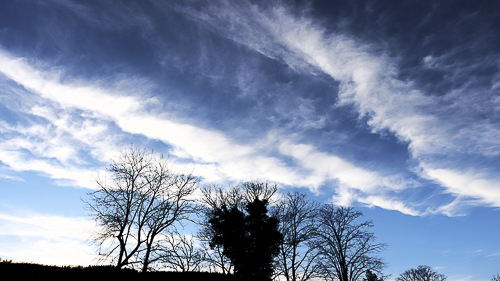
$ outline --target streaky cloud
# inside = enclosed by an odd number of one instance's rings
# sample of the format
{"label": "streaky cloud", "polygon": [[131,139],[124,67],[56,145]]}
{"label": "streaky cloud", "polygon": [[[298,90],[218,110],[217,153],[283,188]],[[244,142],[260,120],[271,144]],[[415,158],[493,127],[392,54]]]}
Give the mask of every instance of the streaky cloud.
{"label": "streaky cloud", "polygon": [[[111,148],[110,141],[95,137],[107,131],[112,121],[126,134],[142,135],[150,139],[160,140],[173,147],[172,151],[176,156],[189,159],[200,170],[195,172],[210,179],[222,179],[231,181],[242,181],[256,179],[275,181],[286,185],[308,187],[315,191],[328,180],[337,180],[340,186],[365,192],[373,192],[375,187],[381,186],[390,190],[405,189],[404,185],[370,171],[358,168],[336,156],[316,153],[314,147],[283,142],[278,149],[283,155],[295,157],[299,165],[291,166],[284,163],[280,158],[267,156],[258,146],[241,145],[226,137],[223,133],[167,119],[166,114],[152,114],[156,111],[146,97],[129,95],[123,96],[108,89],[104,89],[83,81],[76,84],[61,83],[57,80],[57,76],[35,69],[21,59],[11,58],[7,53],[1,53],[0,59],[3,63],[0,72],[33,93],[55,104],[51,107],[35,105],[29,110],[32,115],[43,117],[51,125],[45,126],[33,126],[26,129],[9,128],[21,134],[23,130],[50,131],[51,126],[68,134],[74,139],[90,147],[97,146],[93,151],[102,151],[104,147]],[[3,151],[6,163],[15,169],[39,170],[47,173],[54,178],[62,179],[67,178],[75,180],[81,185],[87,173],[77,170],[64,170],[61,165],[51,165],[47,160],[33,159],[29,161],[21,157],[20,147],[31,151],[41,151],[40,157],[55,157],[62,164],[73,158],[76,153],[67,143],[68,152],[52,152],[48,149],[39,149],[25,139],[24,146],[14,146],[12,141],[6,140],[4,144],[13,146]],[[75,109],[84,111],[79,116],[93,116],[82,120],[84,125],[76,127],[67,121],[72,117],[68,112]],[[46,141],[53,142],[59,138],[47,136]],[[314,161],[322,165],[313,165]]]}
{"label": "streaky cloud", "polygon": [[14,235],[23,241],[23,243],[19,243],[14,247],[2,243],[2,257],[21,262],[26,262],[25,258],[29,256],[31,262],[54,265],[76,265],[70,263],[76,263],[80,265],[89,265],[93,263],[94,258],[93,249],[87,242],[92,233],[98,230],[97,226],[93,221],[79,217],[68,217],[51,215],[29,212],[30,213],[17,211],[14,214],[0,213],[0,223],[4,226],[0,231],[0,236],[10,236]]}
{"label": "streaky cloud", "polygon": [[369,206],[375,206],[390,210],[396,210],[403,213],[415,216],[424,214],[408,206],[400,200],[395,199],[396,195],[391,193],[398,192],[405,189],[418,187],[418,183],[412,180],[404,180],[403,178],[395,176],[383,176],[375,172],[358,167],[336,156],[320,152],[310,145],[300,144],[295,144],[288,142],[283,142],[280,146],[280,151],[284,154],[294,158],[304,169],[309,170],[318,182],[323,182],[327,180],[333,180],[337,182],[336,194],[329,200],[336,205],[351,205],[355,200]]}
{"label": "streaky cloud", "polygon": [[483,175],[481,171],[477,171],[471,168],[469,171],[428,167],[424,164],[420,164],[423,170],[424,176],[436,181],[447,187],[447,192],[451,193],[457,196],[463,196],[473,204],[484,204],[496,207],[500,207],[500,191],[498,187],[500,184],[500,179]]}
{"label": "streaky cloud", "polygon": [[[286,62],[291,68],[314,75],[319,71],[329,75],[340,83],[337,106],[354,105],[361,118],[367,117],[367,123],[375,133],[391,132],[401,140],[408,143],[412,157],[418,162],[433,165],[430,178],[443,187],[446,192],[460,198],[478,198],[481,202],[495,206],[499,205],[497,182],[494,175],[499,169],[476,171],[474,180],[450,181],[444,172],[449,170],[449,166],[455,166],[453,174],[459,175],[471,170],[471,164],[462,160],[464,154],[475,155],[479,157],[498,157],[500,153],[500,124],[480,117],[484,114],[498,116],[499,98],[495,95],[491,95],[491,90],[482,88],[480,93],[474,94],[475,89],[466,87],[475,84],[467,84],[461,89],[452,91],[443,95],[427,95],[420,91],[412,81],[403,81],[398,79],[398,61],[364,43],[358,38],[344,34],[340,31],[330,31],[312,19],[306,11],[300,14],[292,13],[285,3],[264,7],[246,2],[236,4],[228,1],[216,1],[199,10],[188,7],[178,8],[191,18],[205,24],[221,36],[229,38],[268,57]],[[430,56],[425,62],[431,67],[440,64]],[[470,107],[473,101],[479,101],[483,106]],[[459,94],[466,89],[470,92],[466,95]]]}

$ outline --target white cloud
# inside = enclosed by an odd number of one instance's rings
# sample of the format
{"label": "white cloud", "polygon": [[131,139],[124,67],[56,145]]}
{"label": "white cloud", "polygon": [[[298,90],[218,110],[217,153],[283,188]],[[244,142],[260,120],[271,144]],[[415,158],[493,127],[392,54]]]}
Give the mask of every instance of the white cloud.
{"label": "white cloud", "polygon": [[[313,146],[285,142],[278,146],[281,154],[295,158],[299,166],[291,167],[278,158],[267,156],[258,146],[248,146],[237,144],[222,133],[167,119],[166,114],[154,115],[148,106],[150,103],[147,98],[131,95],[123,96],[110,90],[87,84],[81,81],[76,84],[63,84],[57,81],[57,75],[35,69],[22,60],[10,58],[6,53],[0,53],[0,59],[6,67],[0,67],[0,72],[46,100],[44,105],[33,105],[28,113],[45,118],[47,125],[18,126],[14,127],[3,126],[4,130],[9,130],[22,136],[0,142],[2,161],[15,170],[28,170],[41,171],[56,179],[69,179],[81,186],[92,187],[90,170],[81,169],[77,164],[78,156],[82,152],[77,149],[83,143],[95,158],[103,162],[102,156],[117,152],[118,145],[113,145],[110,139],[101,136],[110,134],[109,123],[114,122],[121,130],[120,134],[132,134],[141,135],[172,145],[175,155],[191,159],[194,163],[194,173],[216,181],[227,181],[266,180],[278,182],[282,184],[308,187],[317,192],[319,187],[327,180],[336,180],[341,187],[372,194],[379,187],[395,190],[407,188],[407,184],[390,177],[383,177],[374,172],[359,168],[336,156],[316,152]],[[20,152],[23,148],[35,155],[31,160]],[[275,145],[272,141],[263,145],[265,150]],[[49,159],[54,158],[59,161],[54,162]],[[40,141],[34,142],[37,137]]]}
{"label": "white cloud", "polygon": [[[5,75],[35,93],[61,107],[58,111],[45,106],[33,106],[31,110],[32,114],[46,118],[56,130],[69,134],[72,138],[91,146],[96,146],[100,139],[95,137],[107,129],[105,121],[108,117],[115,122],[124,133],[143,135],[151,139],[160,140],[173,146],[177,155],[188,156],[193,159],[200,171],[194,171],[210,178],[223,178],[238,181],[257,179],[274,181],[289,185],[309,186],[317,189],[329,176],[323,174],[337,168],[342,175],[334,176],[343,184],[365,190],[373,186],[371,174],[349,164],[349,168],[343,168],[346,164],[340,159],[332,156],[328,164],[338,163],[328,171],[321,171],[319,166],[311,176],[295,168],[289,167],[277,158],[265,156],[257,147],[239,145],[220,132],[201,128],[169,120],[164,115],[154,115],[145,109],[148,101],[136,96],[121,96],[104,89],[86,85],[82,81],[78,84],[61,84],[55,79],[56,75],[49,74],[34,69],[22,60],[10,58],[6,53],[0,53],[0,61],[4,62],[0,70]],[[28,138],[18,139],[4,142],[4,163],[18,170],[29,169],[43,171],[55,178],[67,177],[77,180],[81,185],[88,173],[79,170],[63,169],[40,160],[22,161],[20,154],[16,149],[24,148],[33,152],[42,151],[38,156],[47,157],[54,157],[63,163],[77,152],[67,143],[68,150],[38,149]],[[32,126],[27,128],[16,127],[10,129],[29,136],[48,135],[53,129],[46,126]],[[73,120],[73,115],[66,112],[76,108],[99,118],[85,118],[80,125]],[[57,137],[44,137],[42,144],[56,142]],[[355,173],[362,173],[368,177],[361,177]],[[6,148],[14,143],[16,147]],[[61,143],[57,143],[57,147],[61,147]]]}
{"label": "white cloud", "polygon": [[10,215],[4,213],[0,213],[0,219],[5,227],[0,228],[0,235],[10,235],[33,236],[50,239],[71,238],[83,240],[88,239],[95,229],[95,223],[86,219],[78,217],[76,218],[57,216],[44,215],[40,214]]}
{"label": "white cloud", "polygon": [[328,179],[337,181],[338,186],[335,190],[336,194],[330,200],[333,204],[346,206],[351,204],[356,201],[363,203],[370,207],[376,206],[388,210],[395,210],[408,215],[417,216],[425,214],[408,206],[403,202],[395,199],[390,195],[391,191],[399,191],[408,188],[415,187],[416,183],[412,181],[405,181],[393,176],[382,176],[375,172],[366,170],[356,166],[336,156],[330,155],[316,151],[312,146],[302,144],[296,145],[289,142],[283,142],[280,147],[280,152],[286,155],[293,157],[302,167],[311,171],[311,177],[315,179],[317,183],[321,183]]}
{"label": "white cloud", "polygon": [[93,187],[91,180],[91,175],[96,172],[87,166],[85,168],[84,162],[80,158],[79,152],[73,140],[65,135],[51,124],[34,124],[26,126],[19,125],[11,126],[4,122],[0,122],[0,129],[5,133],[0,141],[0,157],[2,162],[12,170],[17,171],[34,171],[43,173],[56,180],[63,180],[62,184],[67,185],[74,185],[82,187]]}
{"label": "white cloud", "polygon": [[51,178],[58,180],[69,180],[67,183],[66,181],[60,182],[64,185],[75,185],[81,187],[93,188],[94,186],[91,181],[94,171],[74,167],[62,166],[58,164],[54,164],[47,160],[29,159],[23,155],[22,151],[9,151],[0,145],[0,157],[3,163],[9,166],[13,171],[32,171],[41,172],[48,175]]}
{"label": "white cloud", "polygon": [[[38,214],[11,215],[3,213],[0,213],[0,236],[2,236],[2,258],[6,258],[24,262],[33,262],[45,264],[64,265],[86,265],[93,264],[95,256],[93,253],[94,249],[88,244],[88,240],[96,229],[95,223],[86,219],[77,217],[75,218],[70,217],[54,216]],[[12,237],[22,240],[22,243],[15,243],[15,247],[10,247],[9,242]]]}
{"label": "white cloud", "polygon": [[490,206],[500,207],[500,189],[498,188],[500,185],[500,179],[496,178],[490,178],[478,171],[471,170],[467,172],[448,169],[431,168],[424,164],[421,164],[423,175],[424,176],[437,182],[447,187],[447,192],[463,197],[474,199]]}
{"label": "white cloud", "polygon": [[355,198],[352,193],[347,189],[354,189],[367,194],[379,193],[385,190],[396,191],[402,190],[410,187],[414,187],[416,183],[412,181],[405,181],[395,176],[383,176],[375,172],[358,167],[351,163],[334,155],[320,152],[310,145],[300,144],[294,144],[288,141],[283,141],[280,146],[280,152],[285,155],[289,156],[296,160],[298,164],[306,170],[310,172],[310,176],[307,180],[307,182],[317,188],[326,180],[335,180],[341,188],[337,190],[339,196],[344,193],[344,196],[339,197],[335,200],[339,200],[345,204],[350,204],[351,200]]}
{"label": "white cloud", "polygon": [[1,252],[5,259],[10,259],[19,262],[30,262],[48,265],[57,265],[61,266],[68,265],[80,265],[84,266],[89,265],[96,264],[95,256],[91,254],[91,249],[82,242],[69,239],[61,239],[57,240],[47,239],[33,239],[23,241],[23,247],[9,250]]}
{"label": "white cloud", "polygon": [[315,151],[313,146],[302,144],[293,144],[289,142],[283,142],[280,146],[280,151],[282,154],[290,156],[297,160],[301,166],[312,171],[312,175],[316,180],[314,184],[317,188],[325,179],[331,179],[338,180],[340,185],[345,185],[368,193],[381,184],[380,180],[376,173],[359,168],[338,157]]}
{"label": "white cloud", "polygon": [[[236,4],[226,1],[219,1],[201,10],[186,8],[179,8],[191,17],[202,22],[220,34],[246,46],[268,57],[285,61],[293,68],[301,71],[314,73],[320,71],[329,75],[340,83],[338,106],[349,104],[355,105],[361,117],[367,116],[369,124],[375,132],[391,131],[402,141],[408,142],[411,154],[416,160],[434,164],[437,170],[431,171],[432,176],[448,192],[457,196],[478,198],[484,202],[495,206],[499,206],[498,188],[494,188],[496,181],[490,180],[492,171],[475,171],[474,175],[463,176],[464,183],[453,180],[448,172],[450,165],[456,166],[458,161],[461,168],[452,173],[458,175],[471,172],[471,163],[459,160],[454,156],[461,157],[464,152],[484,157],[497,157],[500,153],[500,129],[496,123],[482,117],[489,115],[498,116],[498,98],[483,89],[478,93],[472,87],[475,82],[467,83],[462,87],[444,95],[426,95],[417,89],[411,81],[402,81],[397,79],[398,71],[397,61],[379,52],[374,56],[370,47],[355,38],[336,32],[327,31],[324,27],[316,23],[307,15],[307,11],[298,16],[279,5],[265,8],[250,4]],[[423,60],[427,67],[441,67],[440,58],[429,56]],[[471,71],[475,66],[464,65],[457,68],[455,77],[463,80],[463,72]],[[449,211],[459,203],[444,205]],[[365,190],[374,184],[367,183]],[[366,184],[353,182],[354,186]],[[365,174],[368,179],[372,178],[370,174]],[[342,180],[351,181],[345,176]]]}
{"label": "white cloud", "polygon": [[363,203],[371,207],[376,206],[388,210],[395,210],[407,215],[416,216],[420,216],[426,214],[415,210],[408,206],[403,202],[388,198],[385,198],[381,196],[368,196],[366,197],[362,197],[358,198],[358,201]]}
{"label": "white cloud", "polygon": [[[279,5],[265,8],[247,4],[237,4],[227,1],[219,1],[217,5],[211,4],[199,10],[176,6],[191,17],[205,23],[207,27],[271,58],[282,60],[298,71],[314,73],[322,71],[341,83],[337,105],[354,104],[361,117],[366,116],[374,132],[391,131],[401,140],[409,143],[411,155],[418,161],[434,164],[427,177],[435,180],[451,194],[461,197],[473,197],[496,206],[500,201],[494,188],[488,187],[495,183],[487,172],[477,171],[475,175],[469,175],[468,184],[460,186],[443,173],[454,160],[454,154],[471,153],[487,157],[500,155],[500,131],[496,125],[483,121],[470,122],[463,112],[480,113],[480,109],[469,109],[470,95],[462,99],[459,90],[440,97],[422,94],[411,82],[398,80],[397,61],[381,53],[374,55],[370,48],[355,38],[327,30],[309,18],[306,13],[298,17]],[[32,108],[32,113],[44,117],[56,126],[84,143],[96,143],[94,137],[110,123],[117,124],[124,134],[138,134],[172,145],[176,156],[192,159],[207,178],[236,180],[265,179],[286,184],[309,186],[316,190],[325,180],[334,179],[343,188],[336,191],[346,196],[336,198],[343,202],[356,199],[351,189],[370,194],[380,186],[388,190],[401,190],[413,185],[392,177],[382,177],[374,172],[361,169],[335,156],[325,154],[319,157],[303,154],[315,152],[302,145],[296,152],[281,146],[281,152],[297,159],[302,167],[290,167],[278,158],[268,157],[258,147],[238,144],[220,132],[179,122],[164,114],[155,114],[155,101],[144,94],[143,87],[132,87],[125,93],[84,81],[60,82],[61,72],[53,72],[36,69],[22,59],[14,58],[1,50],[0,55],[0,72],[42,98],[57,104],[63,111],[79,109],[95,119],[85,119],[85,128],[74,128],[74,122],[59,113],[55,116],[43,106]],[[42,150],[63,162],[76,158],[75,151],[69,147],[58,151]],[[91,151],[94,157],[115,149],[105,149],[112,143],[104,141]],[[439,58],[428,56],[422,61],[429,67],[439,66]],[[461,161],[462,168],[454,168],[457,175],[470,170],[467,163]],[[321,127],[324,121],[320,119],[306,126]],[[449,210],[459,204],[455,202],[441,207]],[[303,108],[303,115],[308,115],[309,109]],[[393,204],[379,203],[396,209]],[[50,141],[57,142],[58,138],[54,137]]]}

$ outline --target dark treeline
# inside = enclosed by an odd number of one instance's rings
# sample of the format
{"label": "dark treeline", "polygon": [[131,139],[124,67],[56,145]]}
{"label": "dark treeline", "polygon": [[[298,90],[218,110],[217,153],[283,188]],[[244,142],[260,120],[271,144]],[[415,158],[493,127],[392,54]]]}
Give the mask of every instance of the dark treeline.
{"label": "dark treeline", "polygon": [[[62,267],[4,261],[0,262],[0,281],[21,280],[132,280],[136,281],[157,279],[186,281],[190,280],[223,281],[241,280],[264,281],[278,280],[295,281],[382,281],[388,276],[383,273],[385,262],[377,255],[386,248],[386,243],[375,243],[375,235],[370,230],[373,222],[360,220],[362,213],[352,207],[318,203],[299,193],[279,193],[276,184],[255,181],[243,183],[229,188],[222,188],[215,185],[198,188],[199,179],[190,174],[182,174],[174,172],[168,159],[149,151],[130,148],[112,163],[105,178],[96,179],[98,189],[90,193],[86,206],[100,228],[92,238],[97,247],[100,266],[78,267]],[[404,272],[397,277],[397,281],[446,281],[446,276],[438,273],[428,266],[420,266]],[[184,234],[180,231],[188,221],[198,227],[196,233]]]}
{"label": "dark treeline", "polygon": [[158,280],[181,281],[201,280],[212,281],[233,281],[240,280],[231,275],[226,275],[218,273],[198,272],[153,272],[141,273],[133,269],[127,268],[118,269],[116,266],[106,265],[108,266],[90,266],[86,267],[78,266],[73,267],[67,266],[60,267],[29,263],[19,263],[4,261],[0,263],[0,281],[65,281],[70,280],[75,281],[107,281],[112,280],[129,281]]}
{"label": "dark treeline", "polygon": [[[119,268],[131,268],[146,273],[170,270],[185,272],[201,271],[221,273],[234,276],[238,279],[304,281],[310,280],[355,281],[364,279],[377,280],[383,277],[384,261],[377,255],[387,247],[384,243],[376,243],[374,234],[369,229],[374,226],[371,221],[358,221],[363,214],[351,207],[315,203],[299,193],[279,193],[276,184],[255,181],[242,183],[228,188],[222,188],[217,185],[198,187],[199,179],[191,174],[183,174],[173,169],[167,158],[151,152],[130,147],[108,167],[106,176],[96,179],[97,190],[89,194],[86,206],[100,228],[93,236],[102,264],[112,264]],[[197,225],[198,232],[183,235],[180,231],[188,221]]]}

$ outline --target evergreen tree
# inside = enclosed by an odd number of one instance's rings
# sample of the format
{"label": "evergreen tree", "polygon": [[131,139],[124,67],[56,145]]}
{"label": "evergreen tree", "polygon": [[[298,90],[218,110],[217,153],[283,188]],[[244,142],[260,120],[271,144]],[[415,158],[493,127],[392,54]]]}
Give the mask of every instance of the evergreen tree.
{"label": "evergreen tree", "polygon": [[209,221],[215,233],[210,245],[211,247],[220,246],[224,247],[223,253],[231,260],[234,265],[235,273],[238,277],[250,278],[254,280],[270,280],[273,272],[272,263],[273,259],[277,254],[279,250],[279,246],[282,242],[283,238],[282,234],[278,231],[278,225],[279,221],[273,217],[268,217],[267,210],[268,201],[255,198],[252,202],[248,203],[245,208],[246,214],[239,210],[236,206],[229,208],[225,205],[213,212],[213,216]]}

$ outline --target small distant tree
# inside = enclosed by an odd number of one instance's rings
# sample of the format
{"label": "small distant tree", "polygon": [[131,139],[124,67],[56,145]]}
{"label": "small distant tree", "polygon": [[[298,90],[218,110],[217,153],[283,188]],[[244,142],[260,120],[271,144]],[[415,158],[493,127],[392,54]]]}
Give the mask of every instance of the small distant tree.
{"label": "small distant tree", "polygon": [[382,243],[374,243],[375,237],[373,233],[367,230],[374,225],[369,221],[357,223],[356,219],[362,216],[361,212],[357,211],[352,207],[337,207],[328,203],[320,209],[318,219],[318,225],[316,234],[317,238],[317,243],[320,253],[320,260],[323,278],[329,280],[352,281],[357,281],[368,271],[380,273],[385,264],[377,255],[381,251],[385,249],[386,245]]}
{"label": "small distant tree", "polygon": [[120,157],[114,160],[108,169],[109,178],[96,179],[97,190],[88,194],[89,199],[86,203],[91,215],[100,227],[102,231],[95,234],[94,240],[99,247],[99,253],[105,261],[111,260],[116,262],[116,267],[120,268],[126,266],[139,264],[143,272],[147,271],[151,261],[151,257],[157,246],[161,234],[184,220],[189,219],[189,215],[197,211],[190,196],[195,190],[198,179],[189,174],[185,175],[176,173],[171,170],[169,160],[160,155],[131,147],[129,150],[124,151]]}
{"label": "small distant tree", "polygon": [[366,273],[366,277],[362,280],[365,281],[383,281],[383,278],[382,277],[378,278],[377,275],[370,270],[367,270]]}
{"label": "small distant tree", "polygon": [[500,281],[500,274],[496,274],[498,275],[493,276],[491,280],[492,281]]}
{"label": "small distant tree", "polygon": [[425,265],[421,265],[414,269],[410,269],[400,274],[396,279],[398,281],[444,281],[448,278],[445,275],[437,273],[437,272],[433,270],[430,266]]}

